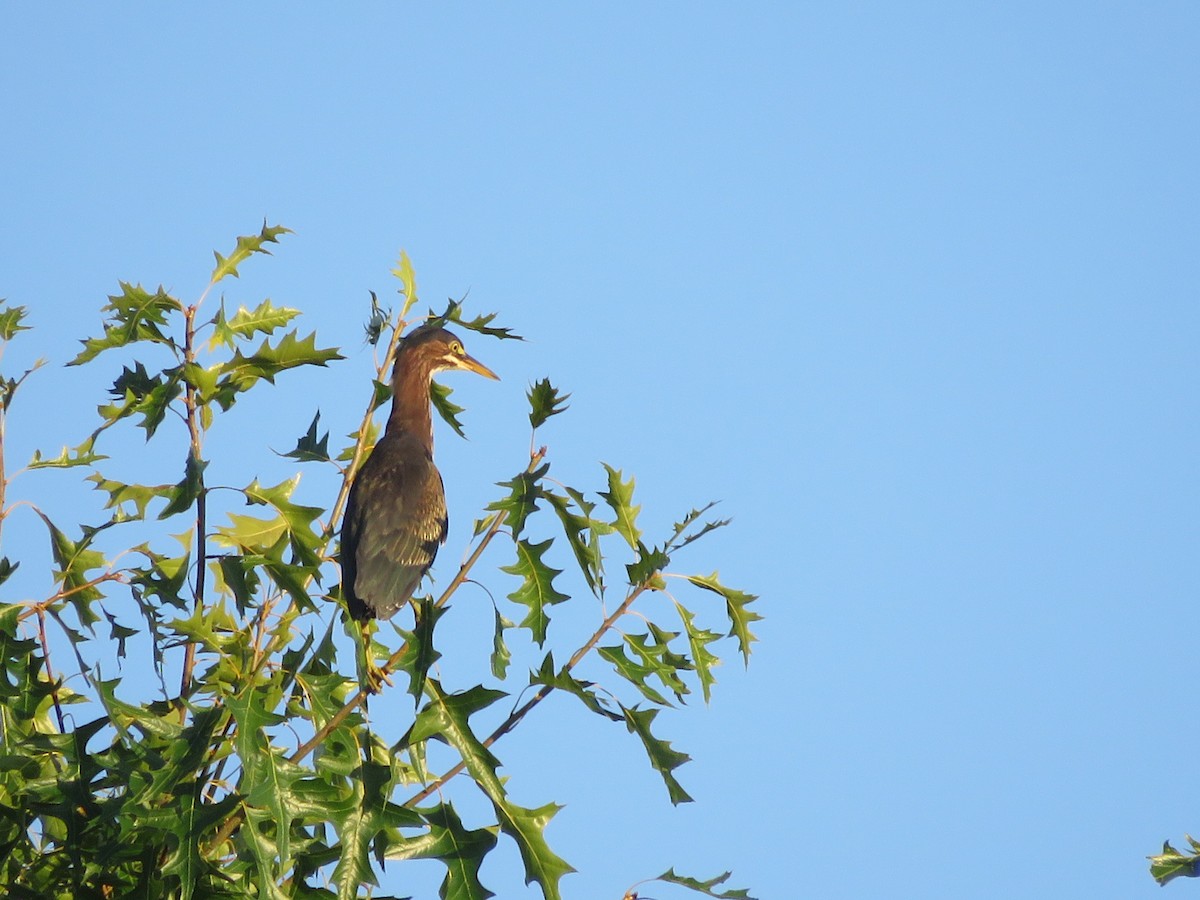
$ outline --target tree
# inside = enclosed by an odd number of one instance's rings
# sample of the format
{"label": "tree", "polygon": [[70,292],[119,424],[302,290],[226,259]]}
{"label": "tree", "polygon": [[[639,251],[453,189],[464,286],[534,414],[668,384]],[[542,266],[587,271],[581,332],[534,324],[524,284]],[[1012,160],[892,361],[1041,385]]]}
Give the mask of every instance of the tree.
{"label": "tree", "polygon": [[[240,487],[210,483],[207,434],[247,394],[291,371],[328,365],[343,357],[291,327],[299,312],[264,300],[253,308],[201,310],[213,288],[289,231],[265,226],[216,259],[209,286],[193,304],[127,282],[108,300],[103,334],[89,338],[69,365],[99,367],[134,353],[115,378],[94,431],[56,456],[37,454],[27,468],[80,471],[103,497],[108,520],[66,528],[33,504],[4,504],[12,479],[3,469],[3,421],[29,374],[0,379],[0,528],[15,514],[37,518],[49,536],[54,564],[43,597],[0,605],[0,881],[9,897],[359,897],[384,860],[436,859],[446,866],[442,897],[487,898],[479,867],[504,833],[518,848],[527,879],[553,900],[571,866],[550,848],[543,833],[560,806],[518,807],[497,772],[496,744],[554,692],[572,696],[599,718],[621,724],[640,741],[674,804],[691,800],[675,773],[688,758],[657,733],[655,717],[696,690],[710,700],[718,649],[729,640],[749,662],[755,597],[724,585],[716,573],[678,575],[669,568],[678,552],[728,521],[710,518],[712,504],[691,510],[654,544],[639,529],[634,479],[606,464],[601,491],[591,494],[553,481],[545,448],[535,449],[478,521],[467,560],[436,593],[415,599],[409,628],[397,625],[398,650],[373,637],[363,652],[413,698],[412,718],[399,740],[388,744],[371,728],[367,691],[345,649],[359,628],[341,611],[334,536],[351,479],[378,435],[372,413],[389,396],[384,377],[418,300],[412,268],[403,253],[396,271],[401,301],[393,314],[373,296],[366,337],[378,349],[378,371],[359,427],[344,448],[331,452],[317,412],[286,458],[336,470],[342,487],[328,509],[299,503],[298,478]],[[443,685],[437,676],[437,622],[486,549],[510,544],[513,561],[500,568],[516,586],[496,607],[488,677],[464,688]],[[176,483],[150,484],[116,479],[105,452],[108,430],[133,425],[156,443],[173,427],[186,438]],[[603,611],[586,641],[567,645],[551,625],[554,607],[570,599],[548,557],[553,547],[574,564],[581,585]],[[544,378],[528,391],[532,433],[566,409],[566,397]],[[487,338],[516,338],[490,314],[469,318],[456,301],[434,317]],[[723,888],[729,873],[705,881],[666,871],[657,880],[716,898],[746,898],[746,891]],[[455,806],[466,791],[480,792],[495,813],[491,825],[467,828]],[[527,630],[537,651],[527,673],[514,665],[509,642],[515,630]],[[0,341],[18,340],[27,310],[0,302]],[[581,660],[595,656],[609,663],[609,683],[591,683],[575,674]],[[431,396],[442,417],[461,433],[457,407],[437,384]],[[21,563],[0,556],[0,587]],[[139,641],[150,649],[144,664],[126,651]],[[554,535],[537,541],[530,526],[548,523]],[[65,679],[59,661],[65,653],[79,673]],[[498,703],[512,692],[517,699],[507,714]],[[101,548],[116,541],[122,552],[106,556]]]}

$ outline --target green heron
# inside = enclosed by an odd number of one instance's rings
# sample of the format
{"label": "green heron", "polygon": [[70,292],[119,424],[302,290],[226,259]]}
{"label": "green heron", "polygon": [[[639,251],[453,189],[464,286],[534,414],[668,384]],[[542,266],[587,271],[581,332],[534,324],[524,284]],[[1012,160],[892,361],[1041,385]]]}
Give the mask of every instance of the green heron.
{"label": "green heron", "polygon": [[396,358],[392,379],[393,401],[385,432],[353,480],[341,529],[342,587],[350,616],[359,621],[390,618],[410,599],[446,538],[448,523],[443,483],[432,457],[433,444],[430,393],[431,376],[443,370],[465,370],[499,380],[491,370],[467,354],[461,341],[452,333],[434,324],[417,328],[402,340]]}

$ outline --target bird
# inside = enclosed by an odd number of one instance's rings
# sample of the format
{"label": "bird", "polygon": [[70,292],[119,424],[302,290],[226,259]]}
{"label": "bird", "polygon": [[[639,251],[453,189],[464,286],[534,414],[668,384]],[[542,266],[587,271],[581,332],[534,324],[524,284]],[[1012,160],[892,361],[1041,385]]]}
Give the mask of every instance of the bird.
{"label": "bird", "polygon": [[446,370],[465,370],[499,381],[493,371],[466,353],[462,340],[436,322],[416,328],[401,340],[392,375],[392,405],[384,433],[352,481],[341,529],[342,592],[350,617],[365,625],[372,619],[389,619],[411,599],[447,536],[448,518],[442,477],[434,462],[430,388],[433,375]]}

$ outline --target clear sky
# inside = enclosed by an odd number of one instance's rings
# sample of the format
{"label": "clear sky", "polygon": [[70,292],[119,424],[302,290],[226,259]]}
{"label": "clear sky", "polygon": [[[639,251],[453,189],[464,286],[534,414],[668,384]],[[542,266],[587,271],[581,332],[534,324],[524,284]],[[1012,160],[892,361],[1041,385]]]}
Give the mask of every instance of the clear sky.
{"label": "clear sky", "polygon": [[[727,868],[759,898],[1159,897],[1143,857],[1200,825],[1190,774],[1199,734],[1188,699],[1196,669],[1198,239],[1200,235],[1200,7],[1192,3],[907,3],[331,5],[7,5],[0,19],[0,296],[29,308],[33,327],[3,358],[7,375],[46,355],[9,424],[9,464],[80,440],[93,426],[104,370],[63,369],[121,278],[197,297],[219,251],[268,220],[296,231],[224,289],[231,305],[272,297],[349,358],[317,376],[286,380],[242,427],[213,431],[210,451],[262,462],[264,480],[289,470],[261,448],[289,449],[317,408],[337,436],[355,427],[372,361],[361,337],[369,288],[390,296],[396,252],[409,251],[428,306],[459,296],[530,338],[525,344],[467,341],[504,380],[453,379],[471,441],[437,435],[454,528],[437,573],[451,572],[477,511],[522,464],[526,384],[546,375],[572,394],[572,409],[544,430],[558,475],[578,487],[602,488],[601,459],[636,475],[647,528],[663,528],[692,505],[715,498],[735,521],[678,563],[761,595],[758,651],[745,672],[730,651],[712,702],[662,717],[664,735],[695,758],[677,774],[698,802],[674,809],[632,737],[563,700],[497,748],[519,803],[565,802],[547,837],[581,871],[562,882],[566,897],[615,900],[630,883],[670,867],[705,877]],[[67,472],[22,475],[9,499],[34,498],[66,524],[97,519],[96,497]],[[6,524],[4,552],[36,568],[47,543],[30,515]],[[483,880],[503,897],[527,897],[511,843]],[[332,482],[306,474],[309,501],[329,502]],[[577,738],[568,746],[544,746],[560,725]],[[437,867],[411,891],[433,895]],[[177,460],[148,459],[169,478]]]}

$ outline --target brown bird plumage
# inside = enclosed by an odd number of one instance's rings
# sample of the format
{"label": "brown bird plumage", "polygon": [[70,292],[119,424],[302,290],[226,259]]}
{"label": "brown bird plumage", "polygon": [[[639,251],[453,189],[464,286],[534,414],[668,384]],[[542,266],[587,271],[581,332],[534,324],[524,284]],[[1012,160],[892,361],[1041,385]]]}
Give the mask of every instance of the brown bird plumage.
{"label": "brown bird plumage", "polygon": [[429,392],[432,376],[439,371],[459,369],[498,379],[492,371],[467,354],[459,338],[441,327],[424,326],[405,337],[397,353],[392,379],[393,403],[384,434],[353,480],[341,529],[342,586],[348,610],[353,619],[390,618],[410,599],[446,538],[448,522],[442,478],[432,459],[432,423]]}

